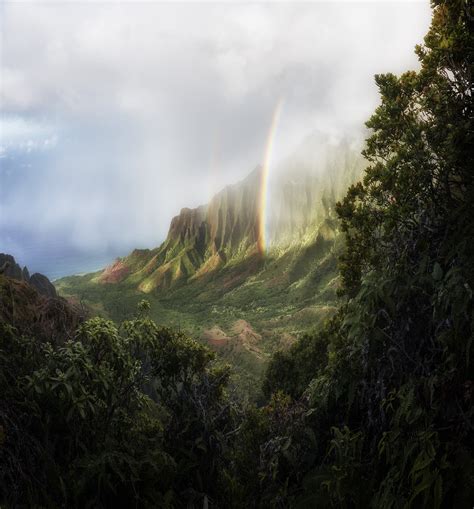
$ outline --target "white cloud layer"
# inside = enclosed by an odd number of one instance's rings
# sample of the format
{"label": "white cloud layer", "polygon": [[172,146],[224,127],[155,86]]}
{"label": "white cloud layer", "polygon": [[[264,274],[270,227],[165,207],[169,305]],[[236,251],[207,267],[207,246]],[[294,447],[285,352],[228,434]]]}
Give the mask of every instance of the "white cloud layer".
{"label": "white cloud layer", "polygon": [[[92,3],[84,2],[6,3],[1,5],[0,118],[0,191],[1,203],[0,228],[9,233],[0,237],[5,245],[21,245],[30,234],[53,244],[59,238],[69,248],[93,252],[124,252],[134,246],[154,246],[164,238],[171,217],[183,206],[192,206],[206,201],[221,185],[240,179],[260,161],[273,108],[280,97],[284,102],[274,160],[283,157],[313,129],[344,132],[361,127],[378,102],[373,74],[390,71],[398,73],[418,66],[413,50],[428,28],[430,17],[429,2],[387,2],[279,3]],[[26,159],[27,147],[48,147],[47,155],[34,150]]]}

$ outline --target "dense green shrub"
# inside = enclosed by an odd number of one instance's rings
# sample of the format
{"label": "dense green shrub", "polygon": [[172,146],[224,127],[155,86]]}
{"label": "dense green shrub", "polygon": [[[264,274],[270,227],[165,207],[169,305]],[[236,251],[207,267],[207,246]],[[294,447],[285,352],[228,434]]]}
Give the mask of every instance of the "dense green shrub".
{"label": "dense green shrub", "polygon": [[141,315],[119,327],[98,317],[85,322],[79,329],[75,338],[62,344],[38,341],[21,335],[3,323],[0,335],[0,492],[0,501],[10,506],[20,505],[52,507],[179,507],[212,496],[216,481],[221,442],[230,420],[230,408],[223,389],[228,377],[227,369],[213,366],[213,353],[179,333],[157,327],[144,313],[146,306],[141,304]]}

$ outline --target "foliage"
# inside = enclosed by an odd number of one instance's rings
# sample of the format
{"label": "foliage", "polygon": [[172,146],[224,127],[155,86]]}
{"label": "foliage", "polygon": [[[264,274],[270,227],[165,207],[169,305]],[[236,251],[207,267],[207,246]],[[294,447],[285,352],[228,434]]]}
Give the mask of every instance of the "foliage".
{"label": "foliage", "polygon": [[[302,483],[278,470],[287,489],[287,504],[298,507],[372,507],[376,508],[443,507],[471,507],[474,499],[472,343],[474,319],[473,278],[474,201],[472,179],[473,126],[472,79],[474,45],[472,8],[468,2],[436,1],[432,24],[424,45],[416,50],[421,62],[421,71],[376,76],[383,101],[367,124],[373,131],[364,154],[370,164],[362,182],[351,187],[337,209],[347,244],[341,260],[342,290],[349,298],[323,331],[304,338],[287,353],[276,354],[267,372],[265,384],[267,394],[278,389],[292,396],[294,405],[306,404],[305,423],[316,437],[313,449],[302,448],[298,466],[305,470]],[[302,443],[306,434],[302,434],[292,448]],[[260,448],[280,437],[271,436]],[[283,429],[280,436],[285,437],[291,430]]]}
{"label": "foliage", "polygon": [[416,270],[424,263],[434,269],[435,262],[446,272],[451,262],[464,267],[472,252],[472,234],[473,190],[472,158],[474,145],[472,87],[473,55],[473,23],[472,8],[467,1],[434,1],[433,23],[425,39],[425,45],[415,48],[421,63],[421,69],[418,73],[409,71],[396,78],[393,74],[377,75],[376,82],[380,90],[382,102],[366,125],[373,131],[364,154],[370,164],[363,181],[351,187],[338,209],[348,246],[343,259],[342,272],[346,292],[353,297],[360,288],[362,276],[371,269]]}
{"label": "foliage", "polygon": [[146,315],[148,305],[140,303],[138,316],[119,327],[101,317],[88,320],[79,329],[75,338],[64,343],[39,342],[18,334],[13,328],[3,323],[0,338],[0,389],[2,396],[0,407],[1,442],[0,447],[0,501],[10,506],[22,504],[49,507],[98,507],[125,506],[178,507],[210,495],[214,486],[222,436],[230,422],[228,404],[223,388],[228,376],[227,369],[213,366],[213,354],[202,346],[171,330],[158,328]]}
{"label": "foliage", "polygon": [[331,336],[329,325],[316,335],[306,334],[302,337],[286,351],[278,351],[274,354],[266,372],[262,388],[264,393],[268,398],[274,393],[282,391],[294,398],[298,397],[302,394],[317,372],[327,364],[327,346]]}

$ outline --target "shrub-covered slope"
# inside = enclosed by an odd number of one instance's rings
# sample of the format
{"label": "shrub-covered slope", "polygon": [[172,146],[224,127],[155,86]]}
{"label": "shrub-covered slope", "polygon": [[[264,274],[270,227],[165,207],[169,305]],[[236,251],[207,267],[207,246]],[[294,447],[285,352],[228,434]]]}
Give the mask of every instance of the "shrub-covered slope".
{"label": "shrub-covered slope", "polygon": [[[473,407],[474,246],[473,125],[472,78],[474,50],[472,6],[467,2],[436,0],[430,31],[418,51],[421,71],[376,77],[382,101],[367,125],[373,130],[364,153],[370,164],[361,182],[351,187],[337,209],[346,242],[341,260],[342,298],[335,313],[321,329],[273,356],[263,386],[265,397],[257,408],[234,399],[228,385],[229,369],[216,363],[213,354],[205,347],[170,329],[157,327],[148,317],[149,305],[142,301],[135,316],[118,326],[99,317],[83,323],[70,342],[41,341],[3,321],[0,330],[0,505],[37,507],[304,508],[471,509],[474,501]],[[261,336],[241,320],[232,329],[248,348],[257,348]],[[303,278],[290,257],[284,262],[284,275],[297,283]],[[214,329],[221,341],[229,335]],[[317,258],[317,248],[307,256]]]}

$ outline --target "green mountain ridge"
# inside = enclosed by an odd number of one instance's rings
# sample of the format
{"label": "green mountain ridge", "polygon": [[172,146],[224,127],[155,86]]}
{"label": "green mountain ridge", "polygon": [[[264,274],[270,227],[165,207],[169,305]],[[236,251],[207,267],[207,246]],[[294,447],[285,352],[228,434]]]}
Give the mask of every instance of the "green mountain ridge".
{"label": "green mountain ridge", "polygon": [[[135,250],[97,273],[63,278],[55,283],[62,296],[85,303],[92,312],[118,321],[131,314],[140,300],[146,297],[151,306],[151,315],[158,323],[190,332],[229,359],[234,366],[243,361],[243,372],[257,373],[273,351],[290,346],[298,336],[314,328],[334,312],[338,285],[337,258],[342,246],[342,239],[334,210],[336,201],[342,196],[346,188],[359,177],[363,167],[359,147],[345,140],[330,144],[326,138],[312,136],[294,154],[275,168],[268,211],[267,251],[264,255],[257,250],[261,169],[258,165],[245,179],[220,191],[207,204],[194,209],[184,208],[173,218],[165,241],[158,248]],[[233,332],[237,323],[243,319],[260,339],[250,347]],[[228,338],[234,338],[225,349],[217,347],[222,334]]]}
{"label": "green mountain ridge", "polygon": [[194,277],[200,277],[238,259],[253,255],[258,237],[258,213],[257,209],[259,184],[261,168],[257,167],[246,179],[237,184],[228,186],[212,198],[209,204],[193,209],[183,208],[180,213],[172,219],[167,238],[161,246],[152,250],[134,251],[131,255],[117,261],[100,275],[97,281],[101,283],[115,283],[127,280],[136,284],[139,290],[146,293],[159,289],[166,289]]}

